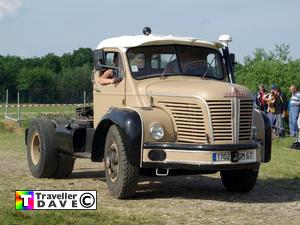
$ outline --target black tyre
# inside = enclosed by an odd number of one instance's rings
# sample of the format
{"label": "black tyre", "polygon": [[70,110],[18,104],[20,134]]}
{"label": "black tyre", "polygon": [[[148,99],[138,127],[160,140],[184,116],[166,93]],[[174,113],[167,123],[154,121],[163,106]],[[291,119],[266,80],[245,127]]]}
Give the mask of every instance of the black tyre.
{"label": "black tyre", "polygon": [[29,167],[31,172],[34,177],[45,178],[49,178],[53,177],[57,167],[57,153],[55,148],[54,139],[55,124],[50,120],[46,118],[40,118],[31,122],[28,132],[27,139],[27,155]]}
{"label": "black tyre", "polygon": [[[54,174],[54,178],[65,178],[70,176],[73,170],[75,162],[75,158],[74,158],[70,155],[60,153],[56,156],[58,157],[57,166],[56,170]],[[61,125],[67,125],[69,122],[69,120],[65,118],[59,117],[58,118],[54,118],[55,121],[58,126]]]}
{"label": "black tyre", "polygon": [[223,184],[228,191],[233,192],[242,193],[246,193],[253,189],[253,188],[256,183],[257,178],[259,170],[259,168],[255,168],[251,169],[236,170],[226,171],[222,171],[220,172]]}
{"label": "black tyre", "polygon": [[106,140],[105,147],[104,158],[104,162],[106,181],[108,187],[113,196],[120,199],[132,197],[135,193],[138,180],[139,168],[130,164],[127,159],[126,152],[119,128],[115,125],[112,125],[109,129]]}

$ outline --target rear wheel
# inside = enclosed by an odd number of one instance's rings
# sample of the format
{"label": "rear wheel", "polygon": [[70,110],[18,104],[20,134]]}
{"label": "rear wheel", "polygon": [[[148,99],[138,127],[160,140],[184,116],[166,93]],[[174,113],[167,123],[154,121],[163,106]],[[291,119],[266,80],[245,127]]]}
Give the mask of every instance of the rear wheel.
{"label": "rear wheel", "polygon": [[104,158],[104,162],[106,181],[109,189],[113,196],[120,199],[132,197],[135,193],[138,180],[139,168],[130,164],[127,159],[125,146],[118,127],[116,125],[112,125],[108,131],[105,146]]}
{"label": "rear wheel", "polygon": [[[73,169],[74,163],[74,159],[72,156],[60,153],[59,154],[56,147],[54,137],[56,124],[48,118],[40,118],[33,121],[30,126],[28,131],[27,142],[27,155],[29,167],[31,172],[33,176],[40,178],[59,178],[68,177],[71,173]],[[67,121],[62,118],[56,123],[59,125]]]}
{"label": "rear wheel", "polygon": [[223,184],[228,191],[233,192],[242,193],[246,193],[253,189],[253,188],[256,183],[257,178],[259,170],[259,168],[255,168],[251,169],[236,170],[226,171],[222,171],[220,172]]}
{"label": "rear wheel", "polygon": [[33,121],[30,126],[28,131],[27,142],[27,155],[29,167],[31,172],[33,176],[42,178],[43,177],[48,178],[53,177],[57,166],[57,155],[56,150],[54,144],[54,133],[55,127],[54,123],[50,120],[46,118],[41,118]]}

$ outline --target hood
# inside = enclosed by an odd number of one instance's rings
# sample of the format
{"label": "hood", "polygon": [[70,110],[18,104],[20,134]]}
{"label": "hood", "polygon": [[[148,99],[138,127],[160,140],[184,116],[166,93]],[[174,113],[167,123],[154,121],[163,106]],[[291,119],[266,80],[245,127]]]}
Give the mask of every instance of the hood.
{"label": "hood", "polygon": [[221,81],[212,80],[208,80],[202,79],[204,80],[194,79],[186,79],[182,80],[166,80],[154,83],[149,85],[146,89],[146,93],[149,97],[152,96],[160,96],[164,95],[175,96],[200,96],[206,100],[230,98],[237,97],[241,99],[252,99],[252,94],[250,90],[243,86],[236,84],[232,84]]}

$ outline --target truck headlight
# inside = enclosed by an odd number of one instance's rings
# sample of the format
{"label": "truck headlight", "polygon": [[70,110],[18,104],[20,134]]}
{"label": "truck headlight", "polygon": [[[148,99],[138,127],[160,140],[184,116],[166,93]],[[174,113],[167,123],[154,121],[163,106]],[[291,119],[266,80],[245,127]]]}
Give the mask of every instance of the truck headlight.
{"label": "truck headlight", "polygon": [[251,133],[252,139],[256,139],[258,130],[256,126],[252,126]]}
{"label": "truck headlight", "polygon": [[162,139],[164,136],[164,130],[162,126],[158,123],[156,123],[150,126],[150,131],[149,129],[150,134],[153,139],[158,140]]}

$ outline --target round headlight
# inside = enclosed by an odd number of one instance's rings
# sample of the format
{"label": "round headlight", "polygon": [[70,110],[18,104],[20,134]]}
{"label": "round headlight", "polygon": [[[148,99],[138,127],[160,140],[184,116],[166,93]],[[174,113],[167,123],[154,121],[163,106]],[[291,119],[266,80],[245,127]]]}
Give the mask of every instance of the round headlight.
{"label": "round headlight", "polygon": [[158,140],[162,139],[164,136],[164,130],[162,126],[160,124],[156,123],[156,124],[151,125],[150,130],[150,134],[153,139]]}

